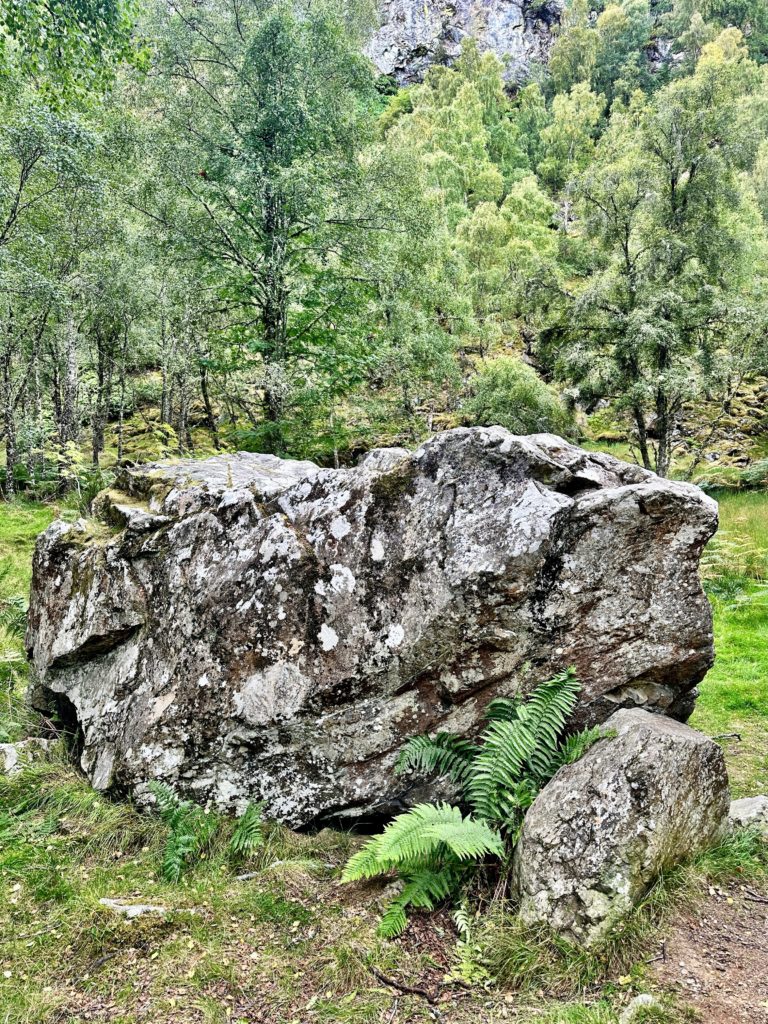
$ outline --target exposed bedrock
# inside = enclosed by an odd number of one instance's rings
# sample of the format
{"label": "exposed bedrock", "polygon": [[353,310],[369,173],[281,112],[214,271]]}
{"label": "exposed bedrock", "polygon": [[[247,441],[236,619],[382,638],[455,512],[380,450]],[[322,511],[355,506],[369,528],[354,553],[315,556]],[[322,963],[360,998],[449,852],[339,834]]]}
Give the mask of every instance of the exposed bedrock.
{"label": "exposed bedrock", "polygon": [[95,787],[134,791],[142,799],[148,780],[159,779],[199,801],[236,809],[249,799],[264,799],[270,814],[296,827],[337,814],[388,813],[413,796],[392,768],[405,737],[438,729],[472,733],[491,698],[526,691],[557,671],[574,664],[584,685],[577,721],[602,722],[620,707],[641,707],[685,720],[693,706],[694,688],[713,661],[710,609],[697,577],[700,551],[717,526],[716,505],[693,486],[664,480],[603,454],[587,453],[549,434],[518,438],[501,428],[472,428],[441,433],[414,452],[397,449],[373,451],[356,468],[335,470],[250,453],[122,469],[115,488],[96,499],[94,520],[53,524],[39,540],[35,556],[28,643],[35,673],[37,706],[56,712],[80,734],[76,752]]}
{"label": "exposed bedrock", "polygon": [[547,0],[535,3],[529,0],[379,0],[380,26],[366,48],[366,52],[381,73],[392,76],[401,86],[421,80],[432,64],[452,64],[460,55],[464,41],[469,37],[475,38],[481,51],[492,51],[502,61],[506,78],[513,82],[522,82],[528,77],[533,63],[544,63],[548,57],[553,37],[552,26],[558,25],[565,0]]}

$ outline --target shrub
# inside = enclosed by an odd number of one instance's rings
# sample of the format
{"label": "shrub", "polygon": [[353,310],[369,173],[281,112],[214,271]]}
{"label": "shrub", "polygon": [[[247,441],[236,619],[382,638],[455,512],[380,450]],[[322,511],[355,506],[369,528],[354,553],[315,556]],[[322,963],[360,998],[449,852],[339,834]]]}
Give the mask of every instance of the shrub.
{"label": "shrub", "polygon": [[554,389],[545,383],[532,368],[517,358],[504,356],[494,359],[482,368],[472,382],[473,394],[464,407],[465,418],[472,424],[488,426],[498,424],[517,434],[549,432],[566,436],[573,433],[574,425],[572,416]]}

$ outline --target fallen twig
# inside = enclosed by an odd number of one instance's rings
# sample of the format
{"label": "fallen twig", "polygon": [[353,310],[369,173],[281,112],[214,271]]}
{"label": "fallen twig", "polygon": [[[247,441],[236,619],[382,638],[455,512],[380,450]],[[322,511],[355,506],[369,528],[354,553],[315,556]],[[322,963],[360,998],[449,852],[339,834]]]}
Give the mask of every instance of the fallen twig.
{"label": "fallen twig", "polygon": [[401,982],[384,974],[377,968],[372,966],[370,969],[373,975],[384,984],[404,994],[415,995],[425,999],[431,1005],[435,1005],[438,1001],[436,996],[432,993],[425,989],[417,986],[411,986]]}
{"label": "fallen twig", "polygon": [[742,736],[738,733],[727,733],[713,736],[712,739],[715,741],[729,739],[735,739],[741,742]]}

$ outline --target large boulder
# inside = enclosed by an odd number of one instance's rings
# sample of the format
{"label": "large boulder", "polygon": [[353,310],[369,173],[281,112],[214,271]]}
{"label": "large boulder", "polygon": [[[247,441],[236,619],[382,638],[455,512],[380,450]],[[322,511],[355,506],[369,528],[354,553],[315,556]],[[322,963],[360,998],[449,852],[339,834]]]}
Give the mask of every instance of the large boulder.
{"label": "large boulder", "polygon": [[564,0],[545,0],[536,4],[526,0],[454,0],[450,4],[439,0],[379,0],[380,24],[365,51],[381,73],[392,76],[401,86],[420,80],[432,64],[451,63],[460,56],[464,40],[473,37],[482,51],[491,51],[503,62],[505,78],[518,83],[527,78],[533,63],[542,63],[547,59],[553,37],[552,26],[558,24],[564,7]]}
{"label": "large boulder", "polygon": [[730,797],[723,752],[714,741],[679,722],[638,709],[617,711],[605,724],[606,738],[599,741],[579,762],[561,769],[537,797],[527,814],[515,855],[513,874],[523,920],[530,924],[546,924],[570,941],[589,947],[602,939],[622,920],[662,873],[716,844],[726,831]]}
{"label": "large boulder", "polygon": [[407,785],[392,770],[404,738],[439,728],[471,734],[491,698],[521,692],[573,664],[584,684],[578,722],[601,722],[620,706],[645,706],[683,718],[691,711],[694,689],[713,661],[710,609],[697,577],[699,552],[716,527],[716,505],[693,486],[671,482],[602,454],[589,454],[550,435],[515,437],[502,428],[475,428],[441,433],[416,451],[375,450],[357,468],[332,470],[257,454],[222,455],[205,461],[168,462],[120,471],[115,489],[96,499],[97,520],[53,524],[39,539],[34,561],[28,644],[37,681],[34,701],[70,724],[83,767],[97,788],[131,789],[141,798],[148,780],[160,779],[196,798],[226,808],[263,798],[270,814],[296,826],[343,814],[388,813],[405,799]]}

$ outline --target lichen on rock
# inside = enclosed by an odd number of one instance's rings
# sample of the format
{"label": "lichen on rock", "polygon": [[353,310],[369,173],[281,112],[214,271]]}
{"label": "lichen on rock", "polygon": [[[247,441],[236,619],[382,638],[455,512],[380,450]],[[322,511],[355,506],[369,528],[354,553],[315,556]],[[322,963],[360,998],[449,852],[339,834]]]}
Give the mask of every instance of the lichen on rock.
{"label": "lichen on rock", "polygon": [[519,898],[521,918],[530,925],[548,925],[569,941],[586,946],[597,944],[627,915],[662,874],[716,844],[725,835],[730,797],[723,750],[712,740],[681,723],[637,709],[619,711],[605,723],[606,736],[578,762],[561,769],[539,795],[528,812],[514,857],[513,886]]}
{"label": "lichen on rock", "polygon": [[644,707],[684,719],[691,712],[695,686],[713,662],[711,613],[698,579],[698,555],[716,527],[716,505],[694,486],[667,481],[604,454],[588,453],[551,435],[517,437],[496,427],[452,430],[433,438],[413,453],[395,448],[371,453],[356,468],[333,470],[263,455],[241,454],[124,469],[94,507],[111,528],[96,540],[88,524],[55,523],[41,536],[36,550],[28,637],[37,706],[58,713],[79,736],[78,755],[94,786],[146,794],[146,782],[157,778],[201,802],[235,810],[251,799],[266,800],[267,813],[297,827],[332,816],[390,812],[412,798],[411,783],[394,775],[394,762],[406,737],[438,729],[470,734],[478,728],[489,699],[521,692],[573,664],[584,685],[576,720],[584,724],[603,721],[619,707]]}
{"label": "lichen on rock", "polygon": [[475,39],[480,50],[493,52],[503,62],[505,78],[519,83],[528,77],[533,62],[545,63],[552,41],[552,26],[558,24],[564,5],[563,0],[549,0],[535,4],[527,0],[454,0],[450,4],[439,0],[379,0],[380,24],[366,48],[366,52],[381,73],[393,77],[401,86],[420,81],[429,67],[435,64],[452,63],[459,57],[467,37]]}

